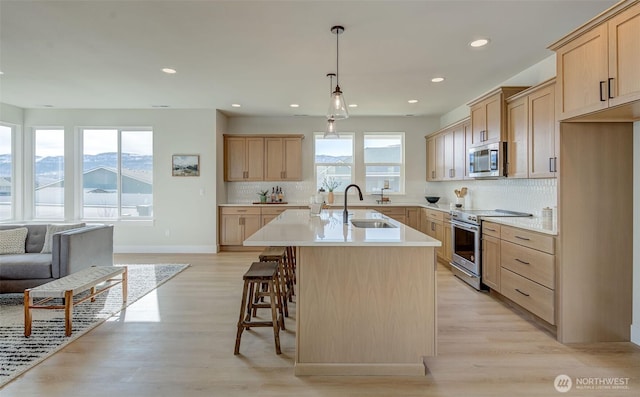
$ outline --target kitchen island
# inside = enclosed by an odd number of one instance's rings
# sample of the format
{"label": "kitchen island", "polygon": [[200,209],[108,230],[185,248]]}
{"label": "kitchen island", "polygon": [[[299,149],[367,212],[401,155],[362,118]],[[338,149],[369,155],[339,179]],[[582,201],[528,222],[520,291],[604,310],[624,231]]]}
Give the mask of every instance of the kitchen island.
{"label": "kitchen island", "polygon": [[434,248],[442,245],[439,241],[372,210],[350,210],[349,224],[343,224],[342,210],[323,210],[319,216],[311,216],[309,210],[287,210],[243,242],[245,246],[297,246],[296,336],[295,375],[425,375],[423,357],[436,355],[437,326],[436,321],[436,264]]}

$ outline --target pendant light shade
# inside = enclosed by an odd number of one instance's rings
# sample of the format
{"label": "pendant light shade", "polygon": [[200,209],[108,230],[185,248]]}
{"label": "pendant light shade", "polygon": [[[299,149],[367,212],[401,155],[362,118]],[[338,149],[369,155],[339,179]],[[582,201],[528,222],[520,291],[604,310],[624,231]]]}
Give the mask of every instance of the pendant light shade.
{"label": "pendant light shade", "polygon": [[339,85],[339,35],[344,32],[344,27],[340,26],[333,26],[330,31],[336,35],[336,86],[332,93],[329,108],[327,114],[327,118],[337,120],[345,119],[349,117],[348,110],[344,97]]}
{"label": "pendant light shade", "polygon": [[[324,135],[324,138],[338,138],[339,136],[337,132],[335,123],[335,119],[332,115],[327,117],[327,123]],[[337,75],[333,73],[328,73],[327,75],[330,79],[330,87],[329,85],[330,90],[329,91],[332,97],[332,88],[333,86],[332,82],[332,78]]]}

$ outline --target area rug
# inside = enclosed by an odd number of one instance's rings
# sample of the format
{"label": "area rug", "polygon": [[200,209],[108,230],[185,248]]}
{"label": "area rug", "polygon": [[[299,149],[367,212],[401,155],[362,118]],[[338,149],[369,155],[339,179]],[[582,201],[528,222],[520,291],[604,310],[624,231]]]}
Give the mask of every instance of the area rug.
{"label": "area rug", "polygon": [[[33,310],[32,333],[29,338],[24,337],[24,325],[23,294],[0,294],[0,389],[13,379],[61,349],[65,346],[105,321],[122,310],[122,288],[117,286],[97,296],[95,302],[85,302],[73,308],[73,334],[67,338],[64,333],[64,310]],[[128,266],[128,296],[126,307],[131,304],[187,268],[187,264],[133,264]]]}

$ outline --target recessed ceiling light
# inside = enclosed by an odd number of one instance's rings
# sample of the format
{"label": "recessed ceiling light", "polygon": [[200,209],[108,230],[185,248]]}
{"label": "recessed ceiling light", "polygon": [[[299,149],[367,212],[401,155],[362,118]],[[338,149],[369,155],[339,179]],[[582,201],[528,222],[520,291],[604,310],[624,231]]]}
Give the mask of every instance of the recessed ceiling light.
{"label": "recessed ceiling light", "polygon": [[235,108],[237,108],[241,107],[241,105],[236,103],[233,103],[231,106]]}
{"label": "recessed ceiling light", "polygon": [[445,80],[445,78],[441,77],[436,77],[431,79],[432,82],[437,83],[441,82]]}
{"label": "recessed ceiling light", "polygon": [[169,68],[163,68],[162,71],[167,74],[173,74],[177,73],[175,69]]}
{"label": "recessed ceiling light", "polygon": [[480,47],[482,47],[488,44],[490,40],[486,39],[478,39],[469,43],[470,46],[475,48]]}
{"label": "recessed ceiling light", "polygon": [[299,106],[299,104],[295,104],[296,103],[288,105],[292,108],[298,108]]}
{"label": "recessed ceiling light", "polygon": [[353,103],[351,104],[349,104],[348,107],[353,108],[357,108],[358,106],[357,104]]}
{"label": "recessed ceiling light", "polygon": [[407,101],[409,102],[407,103],[413,104],[418,103],[418,100],[416,99],[412,99]]}

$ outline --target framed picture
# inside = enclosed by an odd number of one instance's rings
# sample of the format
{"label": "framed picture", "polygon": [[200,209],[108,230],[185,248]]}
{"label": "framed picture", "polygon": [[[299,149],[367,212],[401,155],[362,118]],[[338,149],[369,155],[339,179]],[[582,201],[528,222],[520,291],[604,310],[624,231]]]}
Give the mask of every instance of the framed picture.
{"label": "framed picture", "polygon": [[200,172],[199,155],[172,155],[172,176],[199,176]]}

